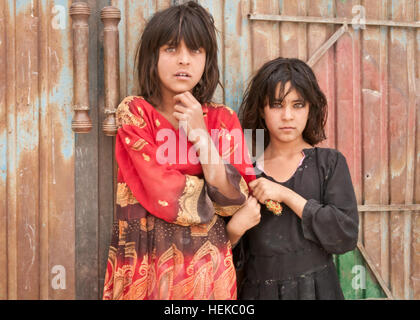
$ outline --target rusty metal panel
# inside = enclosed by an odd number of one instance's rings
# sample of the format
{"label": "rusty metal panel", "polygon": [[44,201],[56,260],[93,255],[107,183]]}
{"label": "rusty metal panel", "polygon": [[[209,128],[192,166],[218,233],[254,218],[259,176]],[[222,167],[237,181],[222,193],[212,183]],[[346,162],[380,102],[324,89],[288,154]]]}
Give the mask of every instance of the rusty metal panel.
{"label": "rusty metal panel", "polygon": [[[420,30],[417,30],[415,34],[415,45],[416,49],[415,54],[415,59],[416,63],[415,67],[416,111],[416,117],[417,121],[415,125],[416,127],[416,145],[417,155],[415,155],[415,163],[414,202],[416,203],[420,203],[420,158],[418,154],[420,147],[420,104],[420,34]],[[420,222],[420,212],[413,212],[412,247],[412,260],[411,264],[412,268],[412,275],[413,297],[420,300]],[[420,2],[416,0],[415,17],[416,21],[420,19]]]}
{"label": "rusty metal panel", "polygon": [[[48,193],[49,204],[48,221],[48,247],[48,265],[50,277],[50,286],[48,292],[48,298],[55,299],[69,299],[74,298],[75,291],[74,284],[75,237],[74,168],[74,135],[71,128],[71,122],[73,114],[72,101],[73,76],[72,67],[73,67],[70,23],[67,10],[72,3],[68,0],[56,0],[52,1],[44,1],[46,16],[42,19],[49,19],[51,12],[58,12],[55,17],[63,12],[60,18],[65,20],[60,26],[49,23],[48,30],[47,47],[48,54],[46,63],[48,67],[48,91],[47,100],[40,103],[48,105],[49,121],[49,135],[47,139],[50,150],[49,188]],[[65,274],[65,285],[61,280],[57,283],[57,276]]]}
{"label": "rusty metal panel", "polygon": [[220,15],[224,14],[224,54],[225,62],[223,71],[224,75],[224,82],[223,84],[225,89],[223,102],[228,106],[237,111],[242,100],[242,95],[247,85],[252,71],[251,42],[251,37],[250,24],[247,18],[247,14],[251,8],[251,2],[248,0],[236,0],[232,1],[225,1],[223,13],[219,12]]}
{"label": "rusty metal panel", "polygon": [[[321,87],[323,89],[328,101],[328,118],[326,126],[326,135],[328,139],[320,145],[324,147],[336,147],[336,125],[335,121],[336,115],[335,73],[335,50],[328,50],[318,62],[314,65],[313,69],[317,77]],[[334,34],[336,28],[332,25],[310,24],[308,27],[308,34],[307,38],[310,39],[307,44],[308,50],[307,58],[312,57],[318,48]],[[326,1],[322,0],[318,0],[314,1],[309,1],[308,15],[317,17],[330,18],[335,16],[335,0],[330,0]]]}
{"label": "rusty metal panel", "polygon": [[39,212],[38,208],[39,192],[37,185],[39,178],[39,158],[33,156],[39,153],[38,138],[39,130],[39,107],[37,99],[37,76],[33,74],[37,71],[38,64],[37,45],[37,22],[34,16],[34,8],[26,2],[18,1],[9,3],[9,8],[13,10],[15,26],[15,72],[15,89],[14,96],[15,108],[13,116],[16,125],[13,139],[15,143],[9,147],[14,148],[16,170],[8,173],[15,178],[15,188],[10,194],[16,202],[15,212],[8,212],[9,216],[14,215],[12,228],[15,253],[12,267],[17,276],[15,284],[9,281],[9,289],[12,289],[17,298],[28,299],[36,299],[38,295],[39,277],[32,277],[32,273],[37,271],[39,267],[39,248],[36,244],[39,231]]}
{"label": "rusty metal panel", "polygon": [[[224,9],[224,2],[226,1],[220,0],[214,0],[210,1],[202,0],[197,2],[201,4],[201,5],[209,11],[213,16],[216,28],[218,31],[217,35],[218,49],[218,63],[220,70],[220,81],[223,85],[224,81],[224,32],[223,34],[224,26],[224,17],[221,13]],[[216,89],[214,96],[214,102],[221,103],[225,100],[224,99],[223,88],[219,85]]]}
{"label": "rusty metal panel", "polygon": [[[330,119],[335,121],[336,148],[342,152],[346,157],[352,178],[358,204],[361,204],[361,174],[360,170],[361,162],[361,154],[360,150],[361,144],[361,132],[360,77],[360,30],[349,29],[350,33],[346,33],[337,40],[335,57],[336,65],[335,88],[336,86],[336,102],[335,119]],[[363,297],[362,290],[357,290],[351,286],[348,269],[352,270],[355,265],[363,265],[362,261],[354,252],[346,255],[338,257],[339,274],[343,290],[347,297],[359,299]],[[335,15],[338,17],[348,17],[352,16],[352,8],[354,3],[347,1],[337,1],[335,5],[336,10]],[[363,219],[360,219],[360,225],[363,226]]]}
{"label": "rusty metal panel", "polygon": [[74,297],[74,193],[74,138],[71,129],[72,101],[72,74],[70,48],[71,30],[67,28],[62,29],[54,17],[54,8],[58,10],[67,8],[70,1],[20,1],[3,1],[1,7],[1,64],[6,72],[6,80],[1,82],[2,98],[1,128],[2,132],[0,145],[1,178],[0,185],[6,196],[2,202],[1,218],[4,223],[0,233],[2,242],[0,253],[1,268],[6,268],[2,274],[1,283],[0,296],[4,299],[66,299]]}
{"label": "rusty metal panel", "polygon": [[[251,24],[251,37],[253,53],[252,56],[252,66],[255,71],[266,62],[279,56],[280,55],[280,39],[279,35],[283,35],[283,32],[279,34],[279,25],[277,24],[265,21],[257,21]],[[265,14],[280,14],[279,1],[272,0],[274,1],[252,1],[252,12],[259,12]],[[297,6],[297,1],[285,1],[284,5],[291,4],[295,7]],[[288,47],[286,43],[282,43],[281,48],[285,48]],[[284,34],[286,34],[287,27],[283,25]],[[288,33],[286,37],[291,36]]]}
{"label": "rusty metal panel", "polygon": [[[359,45],[359,30],[345,34],[336,42],[336,92],[337,98],[336,121],[336,128],[341,128],[336,131],[336,147],[346,156],[359,204],[361,199],[360,186],[360,173],[359,171],[360,159],[356,158],[360,156],[360,152],[357,152],[360,145],[360,100],[358,96],[360,92],[360,81],[359,76],[360,72]],[[348,1],[338,1],[336,4],[336,16],[351,16],[352,2]]]}
{"label": "rusty metal panel", "polygon": [[[389,56],[390,65],[389,82],[389,92],[390,114],[389,122],[390,128],[390,203],[400,204],[406,202],[406,198],[412,191],[409,175],[414,174],[408,167],[412,144],[409,140],[411,118],[409,102],[409,80],[408,75],[414,70],[409,70],[408,41],[408,30],[400,28],[390,28]],[[390,281],[393,292],[398,298],[408,299],[410,295],[408,282],[409,274],[410,239],[411,217],[411,212],[391,212],[390,222],[391,236],[391,277]],[[393,2],[390,11],[392,19],[398,21],[404,21],[412,9],[408,7],[410,1]]]}
{"label": "rusty metal panel", "polygon": [[[389,200],[388,189],[389,182],[387,165],[388,161],[388,106],[387,91],[388,73],[387,64],[388,58],[388,31],[386,27],[370,27],[363,31],[362,44],[363,48],[362,65],[363,72],[362,87],[362,108],[364,112],[363,125],[363,167],[364,204],[387,204]],[[389,285],[389,233],[388,229],[389,213],[373,212],[364,213],[362,229],[365,247],[370,256],[379,270],[385,282]],[[372,1],[366,1],[366,14],[373,19],[386,19],[387,8],[384,2]]]}
{"label": "rusty metal panel", "polygon": [[[407,128],[407,152],[406,156],[407,168],[405,202],[406,205],[414,203],[415,184],[416,142],[415,138],[416,134],[416,59],[415,61],[416,53],[416,47],[415,35],[416,31],[412,29],[407,31],[407,67],[408,89],[408,116],[406,128]],[[412,242],[417,240],[417,238],[412,238],[413,223],[412,212],[404,212],[405,219],[404,252],[404,299],[413,299],[413,283],[412,268],[411,264],[415,261],[416,257],[413,257],[414,253],[412,250]],[[406,20],[411,22],[416,19],[416,1],[410,0],[407,3],[407,12],[405,15]]]}
{"label": "rusty metal panel", "polygon": [[[4,144],[7,146],[2,154],[2,158],[6,160],[7,165],[6,178],[6,210],[4,213],[6,217],[6,246],[5,255],[1,259],[6,263],[7,269],[6,275],[7,277],[7,288],[4,292],[7,298],[17,298],[17,293],[16,286],[9,284],[17,282],[16,262],[17,258],[16,237],[16,173],[15,129],[15,91],[14,86],[10,87],[6,87],[6,129],[5,129],[7,137]],[[9,83],[15,83],[15,39],[11,37],[6,43],[6,85]],[[15,16],[14,7],[11,8],[9,2],[4,2],[4,12],[5,30],[7,35],[8,30],[15,30]]]}
{"label": "rusty metal panel", "polygon": [[[7,134],[7,118],[6,83],[7,77],[6,72],[1,72],[0,75],[0,194],[6,195],[7,185]],[[6,197],[2,196],[0,199],[0,299],[2,300],[7,298],[7,229],[7,204]],[[4,1],[0,3],[0,68],[5,71],[7,49],[5,40],[6,38],[6,22],[5,3]]]}

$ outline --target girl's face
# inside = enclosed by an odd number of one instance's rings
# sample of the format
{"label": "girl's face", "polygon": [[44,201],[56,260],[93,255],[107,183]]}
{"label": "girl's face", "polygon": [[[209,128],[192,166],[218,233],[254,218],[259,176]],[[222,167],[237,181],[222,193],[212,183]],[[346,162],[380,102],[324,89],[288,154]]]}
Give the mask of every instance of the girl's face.
{"label": "girl's face", "polygon": [[[295,89],[292,89],[283,100],[281,103],[275,101],[273,106],[271,108],[268,101],[264,108],[264,119],[270,135],[270,141],[275,140],[279,142],[286,143],[303,141],[303,137],[302,135],[307,123],[309,111],[309,103],[303,100]],[[288,92],[290,85],[290,81],[285,84],[284,92]],[[280,83],[276,86],[276,97],[279,97]]]}
{"label": "girl's face", "polygon": [[173,96],[193,89],[200,80],[204,71],[206,60],[206,53],[204,49],[192,50],[187,47],[183,39],[182,39],[177,47],[166,45],[162,46],[159,50],[159,57],[157,67],[158,75],[160,82],[160,89],[162,97]]}

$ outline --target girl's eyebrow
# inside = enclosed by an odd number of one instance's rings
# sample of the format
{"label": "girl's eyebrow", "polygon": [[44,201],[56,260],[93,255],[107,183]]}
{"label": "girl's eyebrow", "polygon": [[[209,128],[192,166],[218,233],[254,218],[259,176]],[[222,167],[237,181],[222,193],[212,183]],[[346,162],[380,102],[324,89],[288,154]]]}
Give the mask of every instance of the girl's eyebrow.
{"label": "girl's eyebrow", "polygon": [[[298,99],[293,100],[290,102],[302,102],[302,103],[306,101],[303,99],[298,98]],[[276,103],[280,103],[284,101],[284,99],[282,100],[278,99],[274,99],[274,101],[272,102]]]}
{"label": "girl's eyebrow", "polygon": [[[305,99],[298,97],[298,98],[291,100],[291,102],[305,102]],[[283,98],[286,99],[286,97]]]}

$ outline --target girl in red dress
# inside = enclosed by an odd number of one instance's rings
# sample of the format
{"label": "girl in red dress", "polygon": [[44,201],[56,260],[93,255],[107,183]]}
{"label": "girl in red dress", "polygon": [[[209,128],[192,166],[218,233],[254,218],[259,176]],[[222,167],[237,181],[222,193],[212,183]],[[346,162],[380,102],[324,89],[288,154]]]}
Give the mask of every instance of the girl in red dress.
{"label": "girl in red dress", "polygon": [[[117,108],[118,131],[115,152],[118,165],[117,216],[114,222],[103,295],[103,299],[237,299],[236,278],[231,249],[223,216],[231,216],[245,203],[248,196],[248,183],[254,176],[238,117],[233,110],[223,105],[210,102],[219,81],[219,72],[217,62],[217,44],[214,23],[210,14],[194,1],[183,5],[171,7],[155,14],[148,23],[141,38],[137,53],[137,66],[139,85],[139,96],[126,97]],[[247,169],[251,169],[251,175],[247,176]]]}

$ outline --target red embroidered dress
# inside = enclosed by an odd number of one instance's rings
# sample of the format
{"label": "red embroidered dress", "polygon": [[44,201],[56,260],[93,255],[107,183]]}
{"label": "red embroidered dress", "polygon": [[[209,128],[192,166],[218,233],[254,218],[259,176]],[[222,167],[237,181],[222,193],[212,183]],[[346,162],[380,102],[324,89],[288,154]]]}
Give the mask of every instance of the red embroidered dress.
{"label": "red embroidered dress", "polygon": [[235,268],[233,264],[231,246],[226,233],[225,222],[222,216],[230,216],[244,203],[248,195],[248,184],[255,176],[245,174],[252,168],[239,121],[234,111],[223,105],[209,104],[202,107],[207,128],[225,164],[226,173],[230,182],[242,195],[237,199],[229,199],[204,180],[203,172],[194,147],[185,137],[184,133],[175,129],[156,109],[141,97],[128,97],[119,105],[116,116],[119,128],[116,140],[115,154],[119,166],[116,208],[117,218],[114,222],[106,274],[103,299],[237,299]]}

